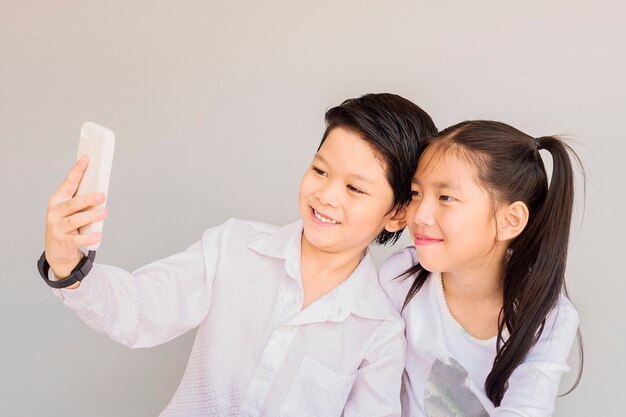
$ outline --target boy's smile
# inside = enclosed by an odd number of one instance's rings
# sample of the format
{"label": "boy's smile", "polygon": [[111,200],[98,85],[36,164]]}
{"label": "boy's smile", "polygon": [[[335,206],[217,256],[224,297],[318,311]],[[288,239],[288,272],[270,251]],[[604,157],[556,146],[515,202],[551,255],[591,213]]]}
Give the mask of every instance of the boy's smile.
{"label": "boy's smile", "polygon": [[382,160],[374,152],[370,145],[362,139],[358,133],[338,127],[331,130],[306,172],[301,182],[298,202],[303,224],[303,245],[310,245],[317,250],[327,252],[359,255],[377,237],[393,214],[389,212],[393,202],[393,191],[387,180],[386,173]]}
{"label": "boy's smile", "polygon": [[312,209],[313,218],[314,222],[316,220],[322,225],[332,225],[341,224],[341,223],[331,218],[320,213],[316,210],[314,208],[310,208]]}

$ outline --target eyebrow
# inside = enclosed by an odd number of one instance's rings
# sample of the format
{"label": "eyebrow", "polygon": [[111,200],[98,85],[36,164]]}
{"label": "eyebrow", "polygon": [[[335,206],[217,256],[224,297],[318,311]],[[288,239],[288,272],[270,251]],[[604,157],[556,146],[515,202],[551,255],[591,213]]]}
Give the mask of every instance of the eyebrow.
{"label": "eyebrow", "polygon": [[[435,188],[440,189],[450,189],[454,190],[461,191],[461,187],[457,185],[455,185],[445,182],[436,182],[432,184]],[[420,185],[420,181],[416,178],[413,178],[411,182],[414,185]]]}
{"label": "eyebrow", "polygon": [[[368,178],[358,174],[354,173],[348,173],[347,175],[348,177],[357,179],[366,183],[372,184],[376,183],[374,181]],[[316,153],[313,160],[317,159],[321,161],[323,163],[327,165],[330,165],[328,161],[321,155],[318,153]]]}

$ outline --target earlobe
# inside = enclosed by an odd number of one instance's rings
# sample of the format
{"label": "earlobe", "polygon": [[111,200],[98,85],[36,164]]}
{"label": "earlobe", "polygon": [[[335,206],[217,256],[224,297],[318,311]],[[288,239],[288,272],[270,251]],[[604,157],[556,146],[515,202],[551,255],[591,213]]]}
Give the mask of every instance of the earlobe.
{"label": "earlobe", "polygon": [[393,215],[388,219],[385,225],[385,230],[392,233],[403,229],[406,225],[406,207],[402,207],[397,209]]}
{"label": "earlobe", "polygon": [[510,204],[502,209],[500,225],[498,232],[498,240],[506,241],[511,240],[518,236],[524,229],[528,223],[529,211],[525,203],[518,201]]}

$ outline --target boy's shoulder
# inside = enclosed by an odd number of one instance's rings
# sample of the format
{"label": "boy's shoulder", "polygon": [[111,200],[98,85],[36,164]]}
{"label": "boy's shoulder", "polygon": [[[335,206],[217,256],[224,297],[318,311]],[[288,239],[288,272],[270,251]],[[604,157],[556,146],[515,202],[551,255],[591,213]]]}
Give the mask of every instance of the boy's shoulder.
{"label": "boy's shoulder", "polygon": [[217,238],[223,239],[226,238],[238,238],[249,242],[275,233],[281,228],[278,226],[256,221],[235,218],[231,218],[219,225],[208,229],[203,232],[203,240],[211,240]]}
{"label": "boy's shoulder", "polygon": [[232,218],[220,225],[205,231],[202,237],[202,245],[210,251],[218,249],[223,253],[237,254],[241,255],[251,250],[259,254],[274,257],[289,259],[295,258],[299,259],[299,248],[301,225],[300,221],[282,226],[278,226],[255,221]]}
{"label": "boy's shoulder", "polygon": [[279,230],[282,226],[277,226],[273,224],[265,223],[253,220],[239,219],[232,217],[224,223],[231,231],[231,233],[238,235],[249,235],[250,233],[257,234],[265,235],[272,234]]}
{"label": "boy's shoulder", "polygon": [[267,235],[272,234],[279,230],[281,227],[279,226],[252,220],[234,218],[230,218],[222,225],[232,234],[238,236],[261,235]]}

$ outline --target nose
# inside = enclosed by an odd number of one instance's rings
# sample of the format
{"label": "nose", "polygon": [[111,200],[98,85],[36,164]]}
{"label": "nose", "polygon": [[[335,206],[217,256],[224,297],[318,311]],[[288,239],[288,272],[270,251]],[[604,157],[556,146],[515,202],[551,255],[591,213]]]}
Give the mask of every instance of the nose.
{"label": "nose", "polygon": [[431,226],[434,224],[433,209],[433,203],[427,200],[423,199],[411,201],[408,210],[408,219],[416,224],[421,225]]}
{"label": "nose", "polygon": [[329,181],[324,182],[320,187],[315,194],[316,197],[321,204],[327,206],[336,207],[339,205],[340,193],[340,185],[335,181]]}

